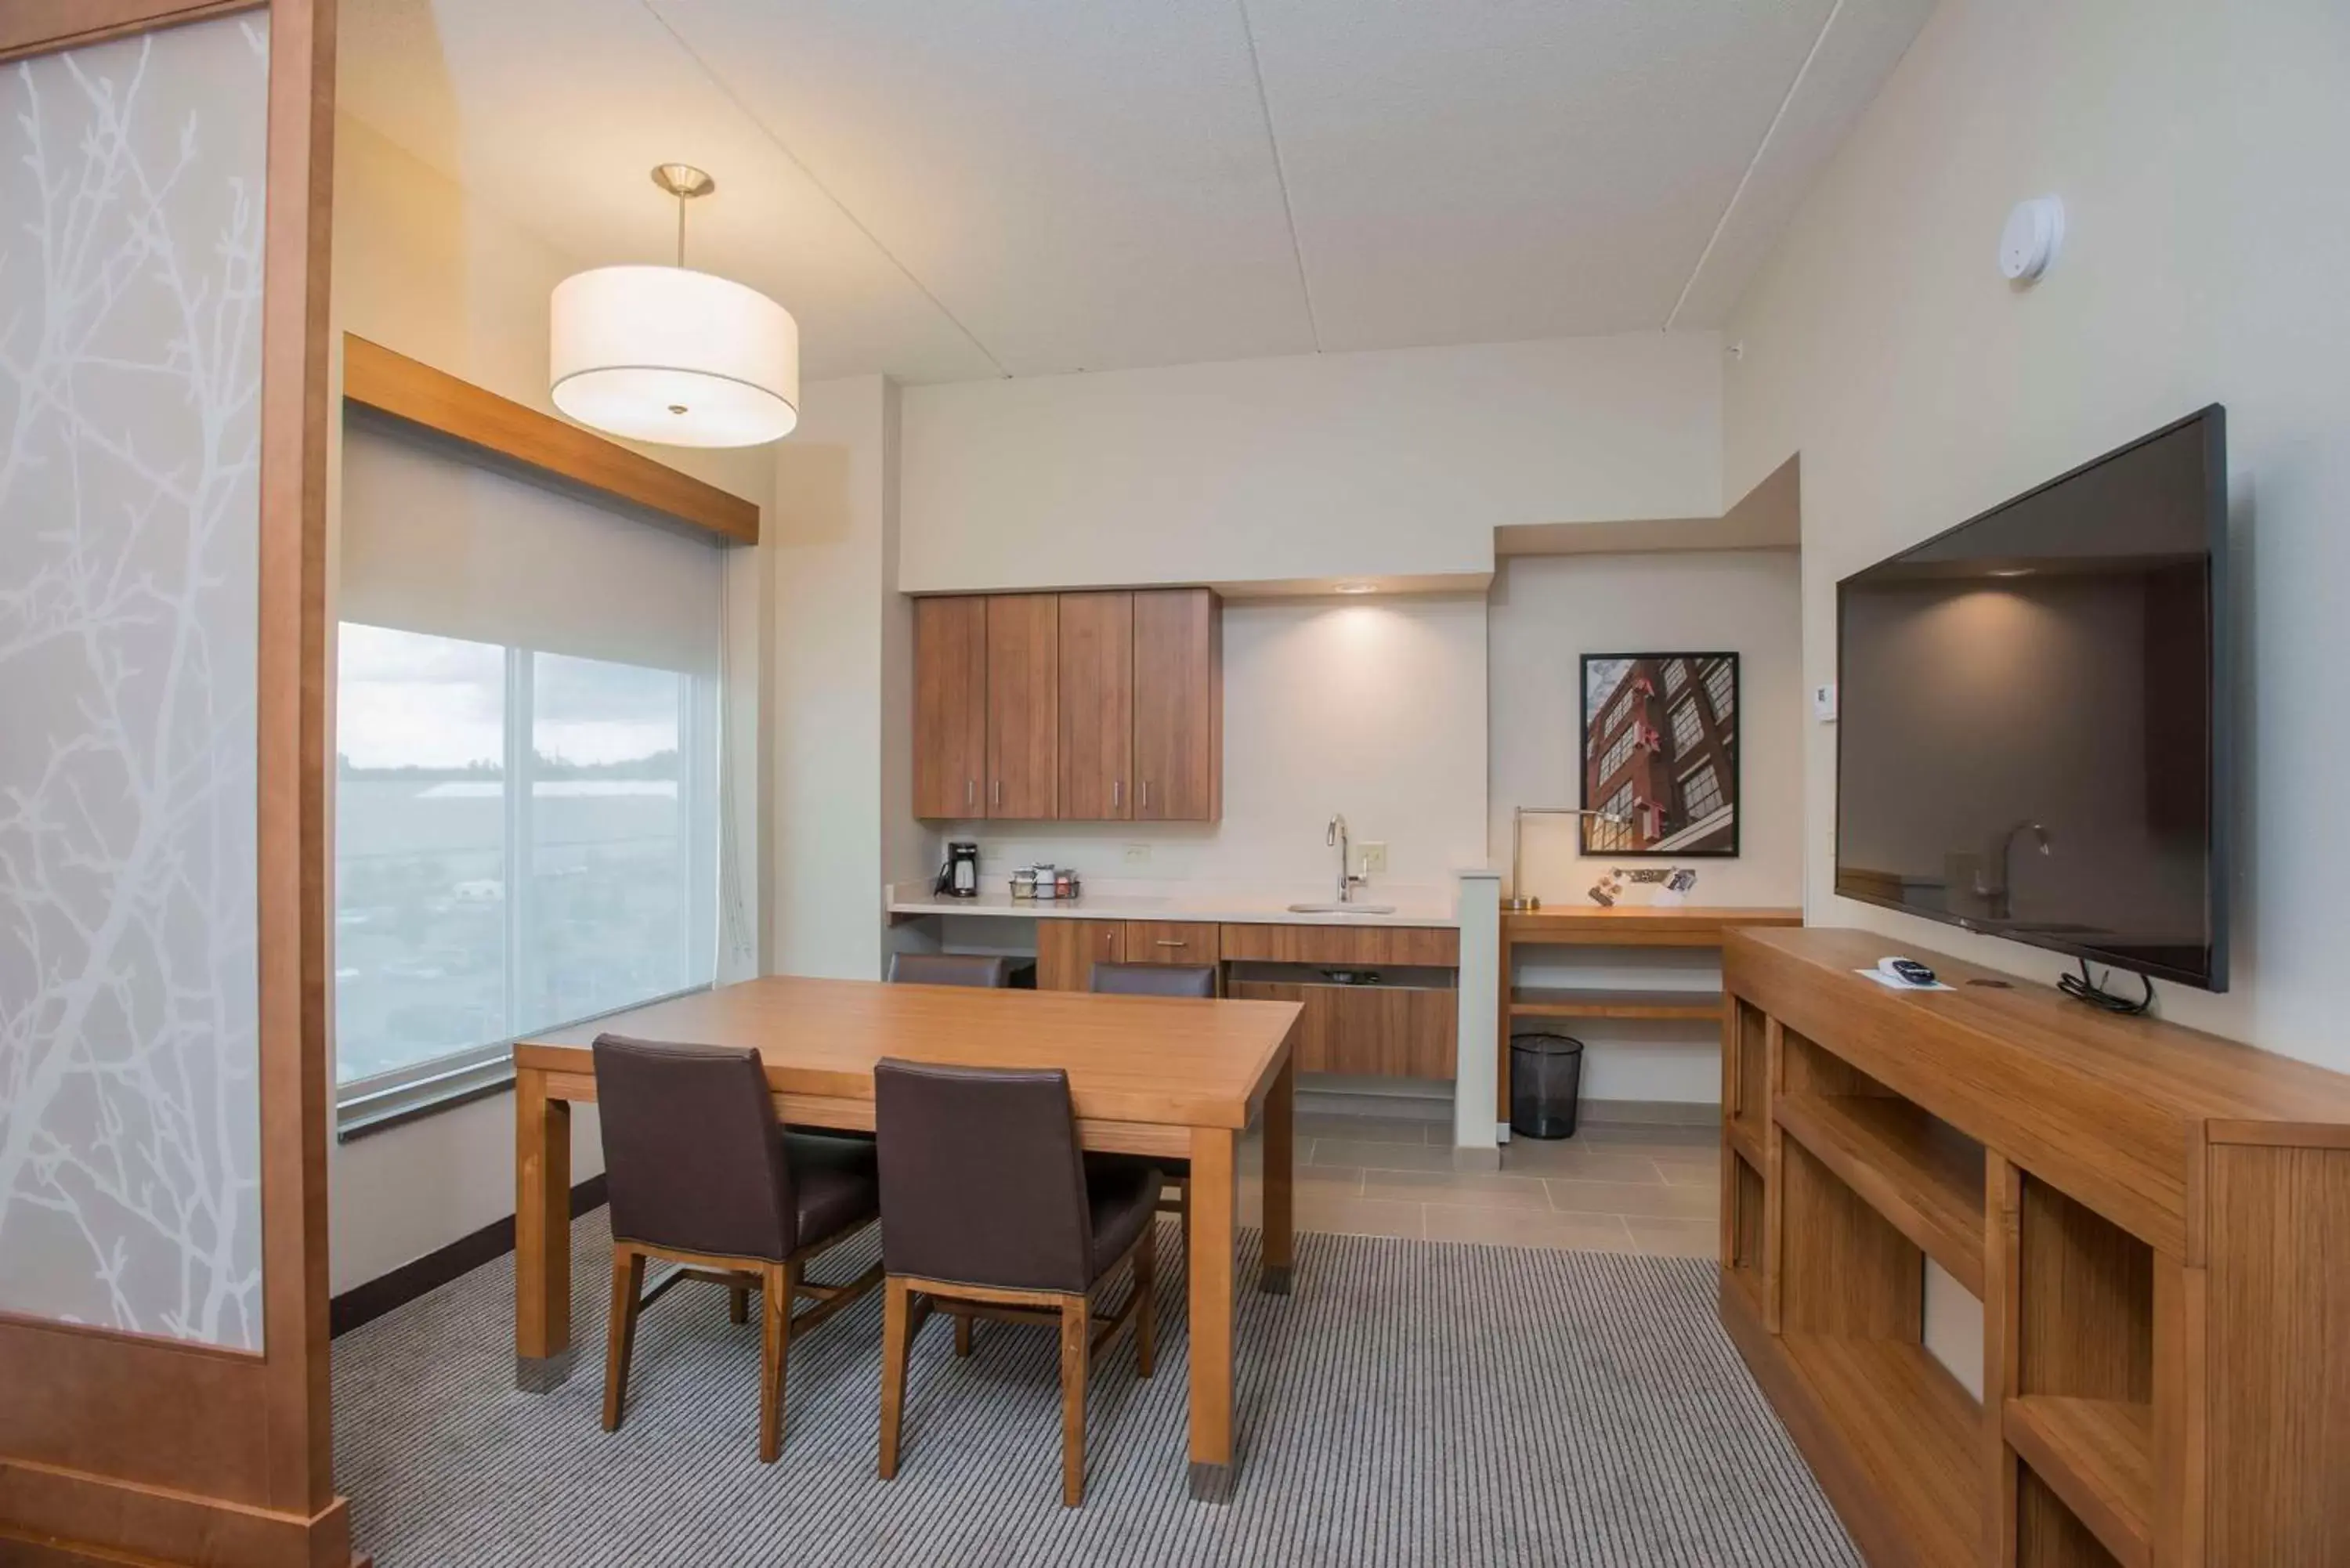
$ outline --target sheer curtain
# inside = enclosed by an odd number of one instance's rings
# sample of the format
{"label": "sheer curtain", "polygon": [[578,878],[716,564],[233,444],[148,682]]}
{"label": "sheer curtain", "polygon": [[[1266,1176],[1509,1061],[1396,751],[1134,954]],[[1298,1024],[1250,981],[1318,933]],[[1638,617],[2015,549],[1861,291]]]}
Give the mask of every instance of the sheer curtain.
{"label": "sheer curtain", "polygon": [[720,545],[705,536],[391,421],[354,411],[345,421],[337,728],[336,1056],[347,1125],[502,1077],[512,1039],[712,982],[719,895],[723,597]]}

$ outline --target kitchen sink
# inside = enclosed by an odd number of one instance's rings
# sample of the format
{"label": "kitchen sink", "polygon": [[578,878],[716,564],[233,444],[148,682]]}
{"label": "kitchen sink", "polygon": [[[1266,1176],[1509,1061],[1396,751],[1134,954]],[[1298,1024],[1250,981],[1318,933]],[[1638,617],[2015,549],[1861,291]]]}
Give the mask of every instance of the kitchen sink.
{"label": "kitchen sink", "polygon": [[1359,902],[1302,902],[1289,904],[1288,911],[1297,913],[1340,915],[1349,914],[1365,915],[1388,915],[1396,912],[1396,906]]}

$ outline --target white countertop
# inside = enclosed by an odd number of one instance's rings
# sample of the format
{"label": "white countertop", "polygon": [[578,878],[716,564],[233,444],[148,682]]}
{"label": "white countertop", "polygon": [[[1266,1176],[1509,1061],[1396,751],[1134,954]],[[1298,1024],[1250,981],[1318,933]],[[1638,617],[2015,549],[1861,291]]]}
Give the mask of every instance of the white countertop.
{"label": "white countertop", "polygon": [[1076,919],[1399,927],[1458,927],[1457,899],[1449,888],[1440,892],[1419,887],[1374,888],[1357,894],[1365,905],[1394,905],[1393,913],[1292,911],[1288,904],[1328,898],[1327,890],[1297,889],[1272,892],[1205,885],[1110,883],[1088,885],[1086,895],[1075,900],[1014,901],[1006,892],[990,891],[972,898],[951,898],[931,894],[924,885],[892,887],[888,911],[899,916],[950,915],[1050,919]]}

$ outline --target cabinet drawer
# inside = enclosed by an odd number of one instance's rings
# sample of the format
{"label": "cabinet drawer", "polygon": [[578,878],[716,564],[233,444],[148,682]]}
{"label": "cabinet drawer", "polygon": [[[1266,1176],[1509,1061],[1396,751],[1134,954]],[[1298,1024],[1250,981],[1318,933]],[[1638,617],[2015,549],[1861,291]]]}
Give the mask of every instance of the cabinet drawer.
{"label": "cabinet drawer", "polygon": [[1302,1004],[1294,1063],[1299,1071],[1423,1078],[1450,1078],[1455,1075],[1459,997],[1455,991],[1399,986],[1354,986],[1236,980],[1229,990],[1235,999],[1288,1001]]}
{"label": "cabinet drawer", "polygon": [[1130,963],[1153,963],[1172,965],[1213,964],[1219,961],[1219,927],[1211,923],[1128,921],[1124,923],[1124,961]]}
{"label": "cabinet drawer", "polygon": [[1334,965],[1409,965],[1451,968],[1459,966],[1459,932],[1449,928],[1318,926],[1246,924],[1222,927],[1220,948],[1223,959]]}

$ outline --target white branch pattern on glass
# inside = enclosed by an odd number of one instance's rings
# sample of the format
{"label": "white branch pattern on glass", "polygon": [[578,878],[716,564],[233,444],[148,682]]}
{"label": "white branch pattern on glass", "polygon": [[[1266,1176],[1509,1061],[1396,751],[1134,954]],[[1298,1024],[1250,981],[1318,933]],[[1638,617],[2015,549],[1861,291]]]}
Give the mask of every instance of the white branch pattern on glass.
{"label": "white branch pattern on glass", "polygon": [[250,1349],[262,1344],[256,993],[255,729],[260,359],[266,33],[260,21],[230,18],[0,67],[0,1309]]}

